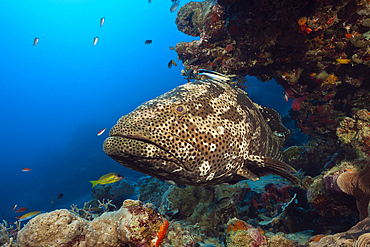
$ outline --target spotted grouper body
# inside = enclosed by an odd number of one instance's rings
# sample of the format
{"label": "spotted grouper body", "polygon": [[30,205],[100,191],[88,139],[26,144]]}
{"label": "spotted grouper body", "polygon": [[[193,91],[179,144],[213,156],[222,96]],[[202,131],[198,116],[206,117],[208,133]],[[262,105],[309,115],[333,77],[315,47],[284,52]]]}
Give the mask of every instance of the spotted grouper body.
{"label": "spotted grouper body", "polygon": [[207,185],[225,183],[235,183],[244,179],[256,180],[261,176],[271,173],[279,175],[297,184],[299,179],[292,174],[296,171],[284,162],[282,146],[289,131],[281,125],[280,117],[274,110],[256,105],[249,98],[245,92],[226,83],[208,79],[188,83],[178,87],[141,105],[131,113],[120,118],[117,123],[111,130],[108,138],[104,141],[104,151],[111,157],[121,164],[132,169],[161,179],[170,180],[180,184],[191,185]]}

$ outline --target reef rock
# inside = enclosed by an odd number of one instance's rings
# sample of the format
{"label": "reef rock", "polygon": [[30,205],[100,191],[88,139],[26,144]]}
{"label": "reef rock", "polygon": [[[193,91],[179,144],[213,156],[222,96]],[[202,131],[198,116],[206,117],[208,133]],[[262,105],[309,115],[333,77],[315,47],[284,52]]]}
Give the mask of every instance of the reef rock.
{"label": "reef rock", "polygon": [[308,201],[312,204],[315,209],[320,215],[325,217],[346,216],[353,215],[356,213],[355,202],[352,198],[346,195],[338,186],[336,182],[338,176],[348,169],[351,170],[355,169],[355,167],[352,163],[344,162],[328,171],[324,175],[320,175],[314,178],[313,181],[309,187],[307,193],[307,197]]}
{"label": "reef rock", "polygon": [[360,158],[368,158],[370,155],[370,113],[367,109],[358,110],[353,118],[346,117],[343,121],[340,122],[340,127],[337,128],[337,135],[341,141],[343,145],[349,146],[357,153]]}
{"label": "reef rock", "polygon": [[[71,212],[64,209],[42,214],[37,216],[29,221],[18,234],[18,242],[19,246],[81,246],[117,246],[121,245],[130,246],[154,246],[160,235],[158,233],[165,221],[160,214],[156,212],[151,208],[144,205],[139,201],[130,200],[126,200],[118,211],[105,213],[92,221],[88,221],[77,216]],[[163,231],[161,236],[163,237]]]}
{"label": "reef rock", "polygon": [[370,49],[370,3],[363,0],[336,1],[250,0],[221,0],[187,4],[179,9],[176,21],[179,30],[189,35],[200,36],[199,40],[178,43],[175,48],[186,69],[197,72],[201,69],[210,69],[229,75],[236,75],[238,79],[237,85],[241,88],[245,87],[243,79],[246,75],[255,76],[262,81],[274,79],[284,88],[285,95],[293,100],[290,115],[297,123],[303,132],[330,142],[330,146],[335,146],[337,138],[335,132],[339,122],[360,106],[369,109],[370,105],[368,100],[370,96],[369,85]]}
{"label": "reef rock", "polygon": [[261,246],[267,246],[267,241],[266,237],[262,234],[261,230],[257,229],[243,221],[235,218],[232,218],[227,224],[226,238],[226,242],[228,247],[245,246],[250,246],[254,247]]}
{"label": "reef rock", "polygon": [[368,208],[370,197],[370,165],[369,163],[360,171],[353,171],[349,172],[349,171],[343,173],[338,177],[337,182],[338,186],[341,190],[347,194],[354,196],[356,199],[356,205],[359,212],[359,219],[362,220],[368,217]]}
{"label": "reef rock", "polygon": [[364,247],[369,246],[369,239],[370,223],[370,219],[366,218],[354,226],[349,230],[345,232],[339,233],[333,235],[329,235],[322,238],[317,242],[311,242],[309,246],[312,247],[321,247],[332,246],[353,247],[351,246],[360,247]]}

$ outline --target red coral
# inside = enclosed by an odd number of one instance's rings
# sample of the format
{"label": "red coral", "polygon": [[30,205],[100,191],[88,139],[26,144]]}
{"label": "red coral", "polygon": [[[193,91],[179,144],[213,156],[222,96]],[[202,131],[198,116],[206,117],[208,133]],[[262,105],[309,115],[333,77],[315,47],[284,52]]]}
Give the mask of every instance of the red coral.
{"label": "red coral", "polygon": [[233,44],[230,44],[226,46],[225,50],[228,52],[232,51],[233,49]]}
{"label": "red coral", "polygon": [[302,108],[302,102],[309,96],[307,95],[304,96],[299,98],[294,99],[292,103],[292,109],[295,111],[300,111]]}
{"label": "red coral", "polygon": [[168,227],[169,227],[169,223],[167,219],[160,228],[159,232],[157,233],[158,237],[157,241],[156,242],[155,247],[161,246],[159,245],[162,243],[167,231]]}

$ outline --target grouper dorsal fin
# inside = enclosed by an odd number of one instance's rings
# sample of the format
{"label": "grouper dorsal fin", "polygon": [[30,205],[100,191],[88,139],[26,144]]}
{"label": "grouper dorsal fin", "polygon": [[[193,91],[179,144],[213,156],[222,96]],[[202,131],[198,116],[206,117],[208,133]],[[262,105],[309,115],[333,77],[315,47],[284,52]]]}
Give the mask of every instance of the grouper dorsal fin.
{"label": "grouper dorsal fin", "polygon": [[275,110],[271,108],[259,105],[255,103],[254,104],[259,110],[266,122],[269,126],[275,135],[279,137],[284,137],[284,140],[288,139],[291,134],[292,134],[294,130],[289,129],[284,126],[281,120],[281,115]]}
{"label": "grouper dorsal fin", "polygon": [[255,181],[254,176],[258,177],[263,176],[269,174],[275,174],[280,176],[288,180],[296,185],[300,185],[300,179],[292,173],[298,172],[294,168],[287,164],[278,160],[272,158],[261,156],[253,155],[245,156],[245,163],[237,172],[237,174],[251,180]]}

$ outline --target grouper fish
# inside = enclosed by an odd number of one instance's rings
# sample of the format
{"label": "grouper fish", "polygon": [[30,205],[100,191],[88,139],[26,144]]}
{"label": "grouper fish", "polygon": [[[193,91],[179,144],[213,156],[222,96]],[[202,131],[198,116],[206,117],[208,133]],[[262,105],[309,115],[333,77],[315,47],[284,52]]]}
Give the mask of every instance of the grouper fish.
{"label": "grouper fish", "polygon": [[299,179],[293,174],[297,171],[285,162],[282,149],[283,144],[290,131],[282,125],[280,115],[272,109],[260,106],[252,102],[245,92],[227,83],[212,79],[206,79],[187,83],[177,87],[166,93],[142,104],[130,113],[120,118],[115,126],[110,130],[109,137],[104,141],[103,148],[106,154],[124,166],[139,172],[164,180],[170,180],[183,185],[212,185],[226,183],[233,184],[241,180],[247,179],[255,181],[261,176],[269,174],[275,174],[279,175],[295,184],[299,184]]}

